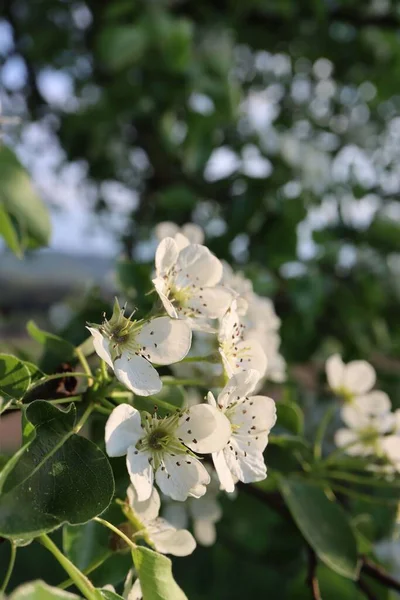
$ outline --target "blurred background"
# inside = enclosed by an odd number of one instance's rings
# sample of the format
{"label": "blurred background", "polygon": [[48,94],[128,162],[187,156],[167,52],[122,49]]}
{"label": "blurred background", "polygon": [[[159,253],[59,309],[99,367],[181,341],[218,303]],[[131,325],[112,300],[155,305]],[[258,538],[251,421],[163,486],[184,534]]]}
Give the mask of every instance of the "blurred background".
{"label": "blurred background", "polygon": [[[209,249],[247,273],[259,294],[270,296],[281,319],[282,353],[289,365],[289,377],[314,394],[319,381],[319,366],[330,352],[340,351],[346,360],[363,357],[373,362],[396,407],[399,388],[400,320],[398,316],[400,280],[400,3],[388,0],[303,0],[220,0],[196,2],[181,0],[131,1],[3,0],[0,16],[0,74],[3,141],[16,152],[51,211],[53,232],[49,249],[29,253],[23,262],[0,246],[0,349],[27,351],[25,324],[29,317],[79,344],[85,337],[84,320],[96,321],[117,288],[134,302],[147,292],[156,242],[154,227],[159,221],[193,222],[204,228]],[[275,590],[284,575],[278,568],[295,569],[300,542],[284,536],[284,522],[262,510],[258,522],[220,525],[218,544],[210,550],[199,549],[192,558],[175,560],[177,576],[190,598],[239,598]],[[260,510],[256,500],[244,496],[242,514]],[[247,574],[234,569],[238,560]],[[303,598],[300,592],[292,591],[290,598]],[[135,260],[135,268],[128,267],[128,258]],[[227,503],[226,512],[239,510]]]}

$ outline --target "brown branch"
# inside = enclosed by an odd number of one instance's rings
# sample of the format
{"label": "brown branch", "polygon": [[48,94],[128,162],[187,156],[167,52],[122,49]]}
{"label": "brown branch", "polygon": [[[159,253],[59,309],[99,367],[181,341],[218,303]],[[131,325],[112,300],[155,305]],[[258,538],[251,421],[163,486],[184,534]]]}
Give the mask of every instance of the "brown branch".
{"label": "brown branch", "polygon": [[365,595],[368,600],[378,600],[376,595],[372,592],[370,588],[363,579],[358,579],[360,580],[356,583],[361,592]]}
{"label": "brown branch", "polygon": [[366,557],[363,557],[363,562],[361,570],[361,573],[366,575],[378,581],[386,587],[400,592],[400,582],[394,578],[389,574],[381,567]]}
{"label": "brown branch", "polygon": [[306,582],[311,591],[313,600],[322,600],[316,571],[317,569],[317,558],[315,553],[309,545],[307,548],[308,552],[308,570],[307,575]]}
{"label": "brown branch", "polygon": [[291,514],[283,503],[281,495],[277,492],[268,492],[260,488],[255,485],[238,482],[237,487],[245,492],[249,495],[259,500],[265,504],[284,519],[287,520],[292,520]]}

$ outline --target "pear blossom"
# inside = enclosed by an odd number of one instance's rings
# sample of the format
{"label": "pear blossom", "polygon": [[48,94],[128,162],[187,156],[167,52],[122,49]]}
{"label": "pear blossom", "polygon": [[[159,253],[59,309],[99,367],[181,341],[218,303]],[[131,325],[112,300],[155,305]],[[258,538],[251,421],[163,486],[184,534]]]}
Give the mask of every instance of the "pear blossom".
{"label": "pear blossom", "polygon": [[[130,522],[135,524],[136,533],[145,539],[145,541],[157,551],[164,554],[171,554],[177,556],[186,556],[192,553],[196,546],[195,540],[190,532],[185,529],[177,529],[170,523],[166,519],[159,517],[159,513],[161,504],[160,497],[156,489],[153,487],[150,497],[144,501],[139,501],[135,488],[131,485],[127,490],[127,496],[129,507],[133,514]],[[126,513],[128,517],[130,513]]]}
{"label": "pear blossom", "polygon": [[229,377],[238,372],[243,370],[254,369],[258,371],[260,377],[264,376],[267,366],[267,358],[259,342],[255,339],[244,339],[245,326],[241,322],[237,310],[237,303],[235,299],[222,320],[218,334],[219,348],[225,371]]}
{"label": "pear blossom", "polygon": [[216,409],[205,404],[198,405],[164,418],[159,418],[144,411],[141,413],[129,404],[120,404],[111,414],[106,424],[105,433],[106,452],[110,457],[127,456],[126,461],[128,472],[139,501],[145,501],[151,496],[154,480],[163,493],[176,500],[183,501],[189,496],[199,497],[205,494],[207,485],[210,481],[210,477],[206,469],[194,453],[209,453],[219,450],[225,446],[231,434],[229,420]]}
{"label": "pear blossom", "polygon": [[352,361],[347,364],[344,363],[339,354],[333,354],[326,362],[326,373],[329,386],[334,393],[339,396],[350,402],[358,396],[366,396],[372,389],[376,381],[376,373],[373,367],[367,361],[361,360]]}
{"label": "pear blossom", "polygon": [[188,324],[183,321],[179,321],[166,316],[152,319],[148,321],[141,320],[137,321],[124,317],[125,308],[120,308],[117,299],[114,305],[113,315],[109,321],[105,318],[101,325],[92,325],[87,327],[93,337],[93,342],[95,350],[101,359],[105,361],[114,371],[116,376],[125,386],[136,394],[146,396],[158,393],[162,387],[162,383],[157,371],[152,364],[163,365],[168,365],[182,360],[189,351],[191,343],[191,330]]}
{"label": "pear blossom", "polygon": [[155,228],[155,234],[158,240],[161,241],[165,238],[168,237],[174,238],[180,249],[181,249],[190,244],[202,244],[204,240],[204,233],[201,227],[192,223],[187,223],[180,227],[175,223],[170,221],[166,221],[164,222],[160,222]]}
{"label": "pear blossom", "polygon": [[363,396],[359,396],[350,404],[346,404],[342,409],[341,416],[344,423],[347,427],[339,429],[335,435],[335,442],[338,447],[344,448],[345,452],[350,455],[366,456],[371,455],[384,456],[389,454],[385,448],[385,435],[393,430],[395,425],[395,417],[391,410],[390,400],[384,392],[375,391]]}
{"label": "pear blossom", "polygon": [[217,401],[210,391],[207,397],[210,406],[215,407],[229,419],[231,428],[231,437],[223,449],[212,453],[213,462],[221,484],[221,489],[231,493],[234,489],[235,482],[239,480],[245,483],[264,480],[267,475],[267,471],[263,456],[263,452],[267,446],[269,433],[276,421],[276,410],[275,403],[271,398],[259,395],[251,396],[259,380],[259,372],[253,369],[233,375],[218,396]]}
{"label": "pear blossom", "polygon": [[173,238],[167,237],[160,242],[156,252],[156,277],[153,281],[155,287],[168,314],[175,319],[192,319],[192,325],[198,318],[221,318],[229,307],[232,299],[232,293],[225,287],[218,285],[222,276],[222,264],[206,247],[198,244],[190,244],[181,249]]}
{"label": "pear blossom", "polygon": [[198,543],[204,546],[210,546],[214,544],[216,540],[216,530],[215,523],[219,521],[222,517],[222,511],[221,507],[217,501],[217,497],[219,493],[219,480],[214,470],[207,465],[206,468],[210,474],[211,480],[207,488],[206,494],[200,498],[188,498],[184,503],[172,501],[167,499],[163,514],[167,521],[178,527],[185,528],[188,526],[189,520],[192,520],[194,535]]}

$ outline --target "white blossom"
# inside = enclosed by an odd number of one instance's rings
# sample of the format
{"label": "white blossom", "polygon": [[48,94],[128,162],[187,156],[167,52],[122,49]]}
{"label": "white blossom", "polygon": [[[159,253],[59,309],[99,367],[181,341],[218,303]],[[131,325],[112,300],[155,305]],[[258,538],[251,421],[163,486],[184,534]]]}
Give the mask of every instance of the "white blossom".
{"label": "white blossom", "polygon": [[257,370],[261,378],[264,374],[267,367],[267,359],[262,347],[258,341],[254,339],[244,339],[245,326],[241,323],[240,318],[237,312],[237,304],[235,300],[222,319],[218,334],[219,348],[225,371],[229,377],[236,373],[244,370],[253,369]]}
{"label": "white blossom", "polygon": [[225,447],[221,450],[213,453],[213,462],[221,484],[221,488],[229,492],[233,491],[236,480],[246,483],[265,479],[267,472],[263,456],[263,452],[268,442],[268,435],[276,420],[276,410],[275,403],[271,398],[259,395],[255,396],[249,396],[254,390],[259,378],[259,373],[252,369],[234,374],[218,396],[217,402],[212,393],[208,393],[208,401],[210,405],[217,408],[229,419],[231,427],[231,436]]}
{"label": "white blossom", "polygon": [[198,244],[189,244],[181,250],[173,238],[168,237],[160,242],[156,252],[156,277],[153,281],[155,288],[159,295],[168,314],[175,319],[190,318],[193,325],[196,319],[213,318],[221,318],[224,314],[232,301],[232,293],[225,287],[218,285],[222,276],[222,264],[206,247]]}
{"label": "white blossom", "polygon": [[166,519],[177,527],[186,528],[191,520],[193,524],[194,535],[199,544],[206,546],[210,546],[214,544],[216,540],[216,529],[215,524],[222,518],[222,511],[221,507],[217,501],[217,497],[219,493],[219,480],[214,470],[207,466],[207,469],[210,474],[211,480],[207,488],[206,494],[200,498],[188,498],[184,503],[167,500],[163,513]]}
{"label": "white blossom", "polygon": [[93,337],[94,348],[97,353],[114,371],[116,376],[125,386],[136,394],[146,396],[154,394],[160,391],[162,387],[162,383],[157,371],[152,364],[163,365],[168,365],[182,360],[189,351],[191,343],[191,330],[188,324],[183,321],[179,321],[166,316],[144,321],[135,321],[125,317],[123,311],[116,300],[114,307],[113,314],[110,320],[105,319],[101,325],[92,325],[87,327]]}
{"label": "white blossom", "polygon": [[165,238],[168,237],[174,238],[180,249],[181,249],[190,244],[202,244],[204,241],[204,233],[201,227],[192,223],[187,223],[180,227],[175,223],[170,221],[166,221],[164,222],[160,222],[155,228],[155,234],[158,240],[161,241]]}
{"label": "white blossom", "polygon": [[216,409],[205,404],[194,406],[184,411],[178,411],[170,417],[159,418],[143,411],[142,418],[140,412],[128,404],[120,404],[111,414],[106,424],[105,438],[107,454],[112,457],[127,455],[127,467],[130,478],[140,501],[146,500],[151,496],[154,480],[163,493],[176,500],[183,501],[189,496],[200,497],[206,492],[206,486],[210,481],[210,477],[206,469],[194,453],[210,453],[223,448],[230,436],[230,422]]}
{"label": "white blossom", "polygon": [[358,396],[365,396],[374,387],[376,380],[376,374],[374,368],[367,361],[361,360],[352,361],[347,364],[344,363],[339,354],[333,354],[326,362],[326,373],[329,386],[336,395],[341,396],[346,400],[351,401]]}
{"label": "white blossom", "polygon": [[129,506],[133,513],[133,519],[136,531],[150,545],[158,552],[165,554],[171,554],[177,556],[186,556],[192,553],[196,546],[195,540],[190,532],[183,528],[179,529],[175,527],[164,518],[159,517],[159,513],[161,504],[159,494],[154,487],[150,496],[146,501],[139,501],[135,488],[131,485],[127,490],[127,495]]}

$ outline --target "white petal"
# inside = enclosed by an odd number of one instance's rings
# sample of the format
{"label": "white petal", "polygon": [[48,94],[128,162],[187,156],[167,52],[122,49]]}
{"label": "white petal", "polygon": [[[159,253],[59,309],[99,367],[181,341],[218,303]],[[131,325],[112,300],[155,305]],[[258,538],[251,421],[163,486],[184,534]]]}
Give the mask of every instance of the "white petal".
{"label": "white petal", "polygon": [[341,411],[342,419],[347,426],[354,429],[359,429],[373,425],[379,432],[384,433],[388,431],[394,427],[395,421],[394,414],[390,412],[391,406],[390,399],[386,393],[377,390],[362,396],[357,397],[349,404],[345,404]]}
{"label": "white petal", "polygon": [[265,480],[267,475],[267,471],[262,452],[253,444],[249,446],[247,438],[239,436],[233,436],[231,439],[231,444],[233,451],[229,448],[225,449],[224,452],[228,467],[233,475],[237,477],[241,482],[247,483]]}
{"label": "white petal", "polygon": [[391,435],[383,438],[381,443],[383,451],[387,457],[394,465],[399,472],[400,470],[400,436],[395,435]]}
{"label": "white petal", "polygon": [[343,385],[344,373],[345,366],[339,354],[334,354],[327,359],[325,369],[326,367],[326,373],[329,386],[333,391],[341,389]]}
{"label": "white petal", "polygon": [[206,486],[210,481],[210,476],[200,461],[193,457],[186,455],[177,455],[173,457],[169,455],[165,455],[164,460],[164,470],[160,467],[156,473],[156,481],[162,492],[175,500],[184,501],[190,495],[196,494],[195,496],[203,495],[206,491]]}
{"label": "white petal", "polygon": [[334,438],[335,444],[340,448],[344,448],[346,453],[355,456],[364,454],[364,450],[363,446],[359,442],[359,438],[356,432],[349,429],[341,428],[336,431]]}
{"label": "white petal", "polygon": [[265,353],[259,342],[253,338],[245,341],[238,342],[235,347],[235,352],[236,356],[229,356],[228,359],[234,373],[251,369],[258,371],[260,377],[263,377],[267,368],[267,358]]}
{"label": "white petal", "polygon": [[223,450],[212,454],[213,463],[219,479],[220,483],[220,489],[224,490],[227,492],[233,492],[235,488],[234,480],[231,472],[227,464]]}
{"label": "white petal", "polygon": [[[191,533],[185,529],[177,530],[166,523],[163,519],[159,519],[157,523],[157,531],[150,530],[150,536],[154,544],[157,551],[164,554],[171,554],[175,556],[186,556],[192,553],[196,546],[196,542]],[[162,526],[164,522],[166,526]]]}
{"label": "white petal", "polygon": [[211,405],[212,407],[216,407],[217,405],[215,398],[212,392],[210,390],[207,395],[207,400],[210,406]]}
{"label": "white petal", "polygon": [[155,260],[156,270],[157,276],[162,276],[167,273],[176,262],[179,255],[179,251],[176,243],[174,239],[170,237],[167,237],[162,240],[158,246],[156,252]]}
{"label": "white petal", "polygon": [[164,505],[163,512],[163,517],[177,529],[182,529],[187,528],[188,522],[187,503],[177,502],[173,501],[169,501]]}
{"label": "white petal", "polygon": [[190,241],[186,236],[179,232],[175,234],[174,239],[177,245],[178,249],[178,251],[180,251],[187,246],[190,245]]}
{"label": "white petal", "polygon": [[182,360],[187,354],[191,345],[192,334],[191,329],[187,322],[167,317],[160,317],[152,320],[144,325],[138,334],[135,339],[141,346],[141,350],[151,362],[161,365],[168,365]]}
{"label": "white petal", "polygon": [[208,404],[199,404],[190,408],[181,419],[178,427],[176,431],[176,436],[182,440],[189,448],[198,453],[210,453],[218,451],[225,447],[231,435],[231,426],[228,418],[219,409],[215,408]]}
{"label": "white petal", "polygon": [[222,318],[228,309],[233,299],[233,295],[231,291],[222,286],[217,286],[213,287],[205,287],[201,289],[193,290],[188,306],[193,309],[199,311],[208,318]]}
{"label": "white petal", "polygon": [[103,360],[113,369],[113,364],[111,356],[109,349],[109,343],[107,339],[102,335],[98,329],[89,327],[86,327],[90,332],[93,337],[93,345],[95,350],[99,357]]}
{"label": "white petal", "polygon": [[218,333],[218,339],[220,343],[227,342],[230,344],[232,343],[232,339],[236,339],[238,330],[237,326],[240,320],[237,311],[237,300],[233,300],[231,304],[223,316],[221,320],[220,327]]}
{"label": "white petal", "polygon": [[366,361],[361,360],[359,361],[353,361],[347,364],[345,368],[343,383],[343,387],[347,390],[356,395],[362,395],[369,391],[374,386],[376,379],[376,374],[374,368]]}
{"label": "white petal", "polygon": [[178,287],[186,287],[189,281],[199,287],[208,287],[216,285],[221,279],[222,275],[222,263],[211,253],[207,247],[197,244],[191,244],[180,251],[177,261],[178,274],[175,281]]}
{"label": "white petal", "polygon": [[131,482],[136,491],[137,497],[139,502],[145,501],[149,499],[152,493],[153,488],[154,474],[153,469],[149,461],[151,457],[150,453],[137,451],[133,445],[128,449],[127,458],[127,467]]}
{"label": "white petal", "polygon": [[276,406],[274,400],[265,396],[252,396],[238,404],[230,418],[232,424],[238,426],[237,435],[249,436],[252,438],[258,437],[257,444],[258,449],[263,451],[268,440],[268,434],[276,422]]}
{"label": "white petal", "polygon": [[195,224],[191,223],[186,223],[188,224],[183,225],[181,229],[182,234],[188,239],[189,239],[192,244],[202,244],[204,240],[204,233],[202,228]]}
{"label": "white petal", "polygon": [[156,225],[154,231],[156,236],[159,241],[162,241],[163,239],[168,237],[173,238],[177,234],[179,230],[179,226],[175,223],[171,221],[164,221]]}
{"label": "white petal", "polygon": [[209,492],[206,495],[198,499],[192,499],[190,502],[190,512],[193,519],[197,519],[206,520],[212,522],[216,522],[220,520],[222,516],[222,511],[221,507],[218,503],[215,498],[209,496]]}
{"label": "white petal", "polygon": [[232,403],[242,399],[251,394],[255,388],[260,378],[259,372],[250,368],[249,370],[240,372],[232,376],[220,393],[218,397],[218,406],[226,408]]}
{"label": "white petal", "polygon": [[171,302],[166,295],[166,287],[164,279],[158,277],[152,280],[152,281],[166,311],[169,316],[176,319],[178,318],[178,314],[176,310]]}
{"label": "white petal", "polygon": [[130,446],[134,446],[143,435],[143,430],[141,426],[141,419],[140,412],[128,404],[119,404],[112,412],[107,421],[105,428],[105,441],[107,454],[112,457],[122,456],[126,454]]}
{"label": "white petal", "polygon": [[214,544],[216,540],[216,528],[214,523],[208,520],[195,519],[193,523],[194,535],[199,544],[203,546],[208,547]]}
{"label": "white petal", "polygon": [[153,487],[150,497],[147,500],[139,501],[136,489],[132,485],[127,488],[127,496],[129,504],[141,520],[148,522],[155,520],[158,516],[161,504],[160,497],[155,487]]}
{"label": "white petal", "polygon": [[128,594],[126,598],[126,600],[143,600],[143,594],[141,589],[140,580],[138,579],[137,578],[134,584]]}
{"label": "white petal", "polygon": [[146,359],[138,355],[127,355],[125,352],[121,357],[117,358],[114,363],[114,368],[117,378],[129,389],[138,395],[147,396],[158,393],[162,387],[162,383],[157,371]]}

